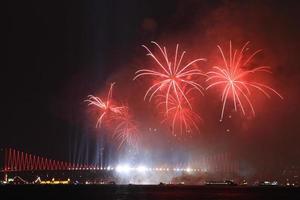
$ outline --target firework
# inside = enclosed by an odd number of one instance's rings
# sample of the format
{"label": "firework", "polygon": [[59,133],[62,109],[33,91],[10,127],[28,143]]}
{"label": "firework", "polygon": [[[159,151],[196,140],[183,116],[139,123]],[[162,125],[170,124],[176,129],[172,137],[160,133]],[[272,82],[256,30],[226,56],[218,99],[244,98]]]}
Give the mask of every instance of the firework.
{"label": "firework", "polygon": [[[185,101],[183,101],[183,97],[179,95],[179,100],[172,95],[170,95],[168,101],[169,99],[169,106],[167,112],[164,113],[165,119],[161,122],[165,123],[169,123],[173,135],[178,135],[175,133],[180,133],[182,136],[184,133],[191,134],[194,130],[199,131],[199,128],[197,124],[201,121],[201,117],[189,107]],[[157,96],[164,100],[161,100],[157,105],[158,107],[164,105],[165,103],[164,98],[165,100],[165,96],[161,95]],[[190,90],[185,93],[187,94],[192,90]]]}
{"label": "firework", "polygon": [[205,61],[205,59],[203,58],[196,59],[182,66],[182,63],[185,52],[179,53],[179,46],[177,43],[176,47],[173,62],[171,62],[172,58],[169,57],[166,47],[162,47],[157,43],[152,41],[152,43],[158,48],[162,55],[161,59],[154,54],[149,48],[144,45],[143,46],[148,53],[147,55],[151,57],[156,63],[157,69],[143,69],[136,71],[135,75],[134,80],[140,77],[145,76],[151,76],[154,80],[154,84],[148,88],[144,97],[144,101],[149,95],[149,103],[155,94],[156,95],[159,91],[164,91],[165,95],[165,106],[167,113],[169,109],[168,106],[170,96],[172,95],[176,98],[178,102],[181,102],[179,98],[181,96],[191,109],[190,102],[183,90],[183,87],[188,87],[193,88],[197,90],[202,94],[204,89],[200,84],[195,81],[195,76],[207,76],[192,65],[200,61]]}
{"label": "firework", "polygon": [[93,105],[97,107],[102,112],[96,123],[96,127],[101,127],[101,126],[105,117],[109,120],[105,120],[107,129],[113,131],[112,137],[116,139],[120,142],[119,149],[125,142],[131,145],[136,145],[137,139],[137,135],[138,131],[136,123],[133,119],[132,115],[129,112],[129,108],[126,106],[116,106],[112,98],[113,91],[113,87],[115,83],[111,83],[106,99],[104,100],[98,97],[92,96],[94,95],[89,95],[87,100],[85,100],[89,105]]}
{"label": "firework", "polygon": [[113,87],[115,83],[111,83],[110,88],[107,95],[106,100],[102,100],[101,98],[91,95],[89,95],[87,100],[84,101],[89,103],[88,104],[88,105],[92,105],[97,107],[100,110],[101,114],[97,121],[96,126],[97,127],[101,127],[101,125],[105,116],[109,115],[110,113],[113,114],[109,116],[113,116],[112,117],[116,115],[116,114],[121,115],[125,108],[124,106],[118,106],[114,105],[112,99]]}
{"label": "firework", "polygon": [[233,52],[231,42],[230,40],[229,49],[229,55],[230,56],[226,57],[222,49],[218,44],[218,48],[222,57],[225,66],[214,66],[212,71],[208,72],[207,75],[209,76],[206,81],[210,82],[206,89],[212,88],[216,86],[222,86],[223,90],[221,99],[223,103],[222,108],[221,114],[220,121],[222,121],[224,114],[224,110],[229,97],[233,98],[233,105],[236,112],[238,105],[245,116],[246,113],[245,108],[248,104],[254,117],[255,115],[255,111],[253,105],[251,101],[251,90],[255,89],[263,93],[266,97],[271,98],[270,93],[273,93],[283,99],[283,97],[275,90],[269,86],[265,84],[258,82],[251,81],[247,81],[248,76],[257,73],[271,73],[269,66],[259,66],[251,69],[247,69],[247,67],[253,58],[263,50],[258,50],[248,56],[250,57],[245,58],[245,53],[248,49],[247,47],[249,42],[245,43],[245,44],[239,52],[236,48]]}
{"label": "firework", "polygon": [[125,143],[126,143],[132,146],[136,146],[137,145],[138,133],[138,129],[136,121],[134,121],[132,116],[129,112],[128,107],[126,107],[122,113],[117,115],[116,119],[115,117],[116,124],[113,135],[113,137],[119,141],[119,147],[120,147]]}

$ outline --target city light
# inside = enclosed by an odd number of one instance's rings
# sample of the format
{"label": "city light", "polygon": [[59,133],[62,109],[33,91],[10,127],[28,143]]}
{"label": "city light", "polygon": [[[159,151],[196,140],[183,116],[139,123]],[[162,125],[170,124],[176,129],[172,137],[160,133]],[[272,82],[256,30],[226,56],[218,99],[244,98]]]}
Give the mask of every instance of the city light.
{"label": "city light", "polygon": [[[191,167],[183,168],[176,168],[158,167],[154,168],[148,167],[144,165],[135,166],[131,166],[127,164],[119,164],[115,169],[116,172],[122,174],[127,174],[133,172],[139,172],[139,173],[155,171],[156,172],[186,172],[190,173],[195,172],[207,172],[207,170],[195,168],[189,168]],[[112,170],[115,168],[107,167],[106,170]]]}
{"label": "city light", "polygon": [[148,170],[149,169],[144,166],[140,166],[136,168],[138,172],[144,172]]}
{"label": "city light", "polygon": [[116,171],[119,173],[127,173],[132,169],[127,165],[119,165],[116,167]]}

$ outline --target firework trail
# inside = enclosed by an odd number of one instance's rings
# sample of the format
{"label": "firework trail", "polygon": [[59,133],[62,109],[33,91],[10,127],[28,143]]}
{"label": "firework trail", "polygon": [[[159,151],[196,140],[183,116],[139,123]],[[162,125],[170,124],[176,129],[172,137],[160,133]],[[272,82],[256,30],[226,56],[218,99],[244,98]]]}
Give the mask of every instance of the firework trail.
{"label": "firework trail", "polygon": [[114,105],[112,99],[113,87],[115,83],[111,83],[110,88],[107,95],[106,100],[103,100],[98,97],[91,95],[89,95],[87,100],[84,101],[89,103],[88,104],[89,106],[92,105],[98,107],[102,114],[100,116],[97,121],[96,126],[97,127],[101,127],[104,117],[111,114],[112,118],[115,114],[117,114],[121,115],[125,108],[124,106],[118,106]]}
{"label": "firework trail", "polygon": [[223,103],[222,108],[221,114],[220,121],[222,121],[224,114],[224,110],[229,97],[233,98],[233,105],[236,112],[238,105],[245,116],[245,107],[247,104],[250,108],[254,117],[255,113],[253,105],[251,101],[251,90],[255,89],[259,91],[269,98],[271,97],[269,93],[273,93],[283,99],[283,97],[275,90],[269,86],[260,82],[248,81],[246,79],[248,76],[257,73],[271,73],[269,66],[262,66],[256,67],[252,69],[246,69],[246,68],[253,58],[263,50],[258,50],[251,54],[249,57],[245,58],[245,53],[248,49],[247,47],[249,42],[245,43],[245,44],[239,52],[236,48],[233,52],[231,42],[230,40],[229,49],[229,54],[227,58],[222,49],[218,44],[218,48],[222,57],[225,66],[214,66],[212,71],[210,71],[206,74],[209,76],[206,81],[210,83],[206,89],[215,87],[219,85],[222,86],[223,90],[221,99]]}
{"label": "firework trail", "polygon": [[174,95],[178,102],[182,102],[179,97],[181,96],[191,109],[192,108],[189,100],[183,90],[183,88],[188,86],[197,90],[202,94],[204,89],[201,85],[194,80],[196,76],[206,76],[201,70],[194,68],[193,64],[206,59],[202,58],[196,59],[192,61],[185,65],[182,65],[182,62],[185,52],[179,53],[179,46],[177,43],[176,47],[173,62],[171,62],[172,58],[168,55],[166,47],[162,47],[157,43],[152,41],[151,43],[155,45],[158,48],[162,55],[161,58],[157,57],[149,48],[144,45],[143,46],[148,53],[147,55],[151,57],[156,63],[157,69],[143,69],[136,71],[135,76],[133,80],[143,76],[151,76],[154,80],[154,84],[148,88],[144,97],[144,101],[149,95],[149,103],[155,94],[156,95],[159,91],[164,91],[165,95],[165,108],[167,113],[169,109],[168,103],[170,102],[170,95]]}
{"label": "firework trail", "polygon": [[[179,132],[182,136],[184,133],[189,134],[191,134],[194,130],[199,132],[199,128],[197,124],[201,121],[202,121],[201,117],[189,107],[185,101],[183,101],[183,97],[181,96],[180,95],[179,101],[173,95],[169,95],[169,106],[168,111],[164,113],[165,117],[165,119],[161,122],[170,124],[171,129],[174,136],[177,136],[176,132]],[[162,95],[157,96],[163,99],[159,102],[158,102],[157,106],[164,106],[165,102],[165,100],[164,102],[165,96],[163,95]],[[187,94],[192,90],[190,90],[185,93]]]}

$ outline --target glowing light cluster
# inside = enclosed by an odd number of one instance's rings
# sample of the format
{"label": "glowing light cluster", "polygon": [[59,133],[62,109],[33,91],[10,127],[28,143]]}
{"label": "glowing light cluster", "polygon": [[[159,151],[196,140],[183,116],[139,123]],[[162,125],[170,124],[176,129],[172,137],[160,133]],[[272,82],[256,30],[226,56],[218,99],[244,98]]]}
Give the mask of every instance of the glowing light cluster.
{"label": "glowing light cluster", "polygon": [[127,164],[119,164],[115,169],[117,173],[124,174],[128,174],[131,172],[137,172],[141,173],[154,171],[152,172],[169,172],[167,171],[174,172],[186,172],[190,173],[195,172],[204,172],[208,171],[205,169],[189,168],[191,167],[183,168],[172,168],[160,167],[152,168],[142,165],[135,167],[131,166]]}

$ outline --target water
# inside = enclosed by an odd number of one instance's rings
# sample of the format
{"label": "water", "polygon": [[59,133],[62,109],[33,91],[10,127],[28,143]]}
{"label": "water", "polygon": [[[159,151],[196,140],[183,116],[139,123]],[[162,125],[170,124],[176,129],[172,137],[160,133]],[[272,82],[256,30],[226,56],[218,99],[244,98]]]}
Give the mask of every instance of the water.
{"label": "water", "polygon": [[220,186],[216,187],[206,186],[151,186],[140,185],[142,186],[134,185],[46,185],[6,185],[4,186],[0,186],[0,197],[6,196],[10,199],[79,199],[128,200],[133,200],[137,199],[142,200],[178,200],[182,199],[187,200],[265,200],[277,200],[300,199],[300,188],[268,187],[228,187]]}

